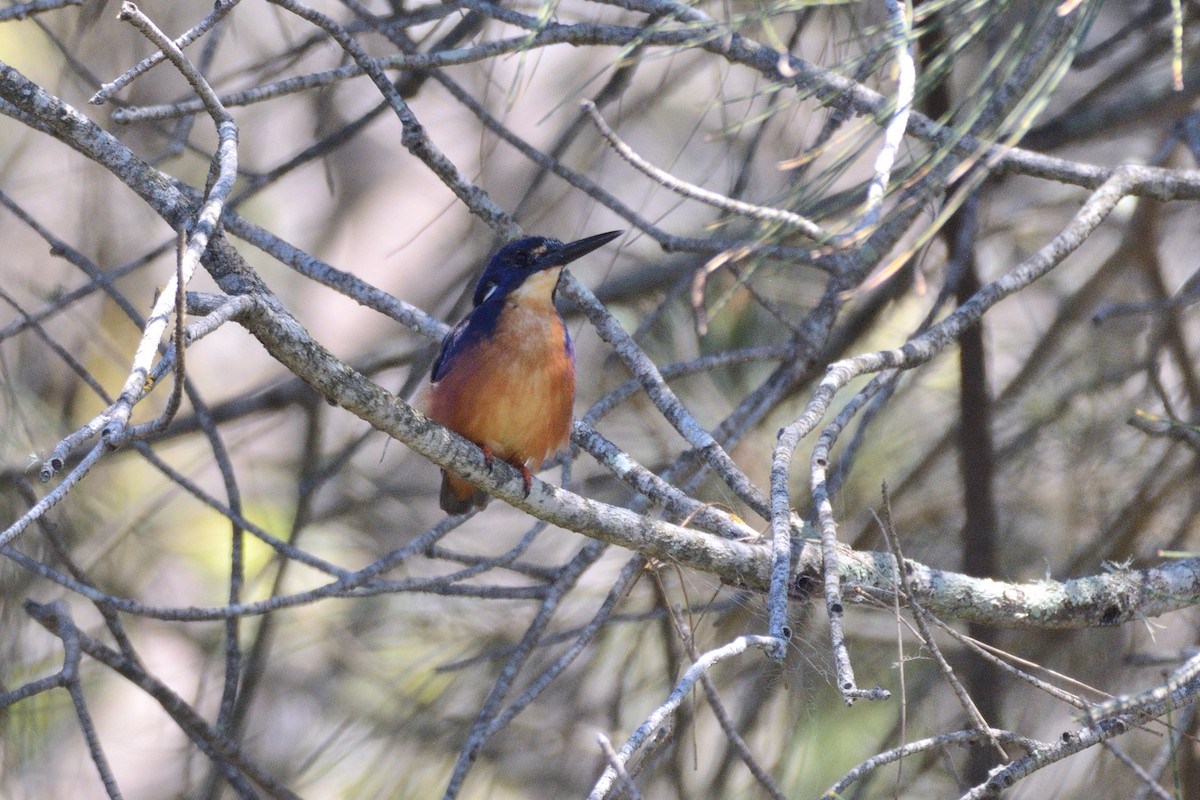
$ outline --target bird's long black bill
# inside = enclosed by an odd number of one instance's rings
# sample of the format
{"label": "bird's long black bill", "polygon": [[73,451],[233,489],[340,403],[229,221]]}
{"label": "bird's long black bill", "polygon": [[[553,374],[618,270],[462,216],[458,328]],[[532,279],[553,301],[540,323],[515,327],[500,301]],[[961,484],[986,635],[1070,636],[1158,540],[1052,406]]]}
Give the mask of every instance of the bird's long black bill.
{"label": "bird's long black bill", "polygon": [[625,231],[611,231],[567,243],[546,253],[538,259],[537,269],[545,269],[557,266],[563,266],[587,254],[622,235]]}

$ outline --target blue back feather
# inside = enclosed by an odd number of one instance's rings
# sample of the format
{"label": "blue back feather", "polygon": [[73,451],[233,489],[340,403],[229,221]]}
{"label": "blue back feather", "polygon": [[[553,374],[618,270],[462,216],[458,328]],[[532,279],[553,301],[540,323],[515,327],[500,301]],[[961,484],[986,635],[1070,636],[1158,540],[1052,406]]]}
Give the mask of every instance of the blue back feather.
{"label": "blue back feather", "polygon": [[495,333],[500,314],[504,306],[503,297],[494,302],[495,298],[476,308],[450,331],[443,340],[439,354],[433,365],[431,379],[435,383],[442,378],[455,356],[464,352],[483,341],[490,339]]}

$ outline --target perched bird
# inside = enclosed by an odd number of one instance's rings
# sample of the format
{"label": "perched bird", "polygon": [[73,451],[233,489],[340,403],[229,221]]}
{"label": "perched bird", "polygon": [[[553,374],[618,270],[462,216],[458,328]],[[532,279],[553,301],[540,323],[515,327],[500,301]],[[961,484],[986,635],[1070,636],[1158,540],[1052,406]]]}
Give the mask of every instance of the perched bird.
{"label": "perched bird", "polygon": [[[504,245],[490,260],[474,291],[472,311],[446,336],[432,370],[432,381],[426,406],[429,417],[480,446],[489,465],[496,456],[522,471],[527,495],[531,487],[530,465],[535,468],[566,446],[571,429],[575,382],[575,363],[572,341],[553,300],[564,266],[620,236],[620,230],[565,243],[552,238],[530,237]],[[488,495],[457,476],[443,471],[440,498],[441,509],[453,514],[486,506]]]}

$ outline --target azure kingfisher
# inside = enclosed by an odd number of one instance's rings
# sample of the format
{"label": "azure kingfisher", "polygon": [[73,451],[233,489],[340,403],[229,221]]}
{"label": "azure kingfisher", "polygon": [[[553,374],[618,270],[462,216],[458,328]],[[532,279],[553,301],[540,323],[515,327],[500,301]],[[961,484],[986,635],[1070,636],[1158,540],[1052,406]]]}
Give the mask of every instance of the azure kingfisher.
{"label": "azure kingfisher", "polygon": [[[506,244],[491,258],[473,293],[473,310],[445,336],[433,367],[427,405],[428,417],[480,446],[489,467],[495,455],[522,471],[527,496],[531,487],[530,466],[538,468],[548,457],[564,449],[570,436],[575,388],[575,358],[571,338],[553,302],[564,266],[618,237],[623,231],[613,231],[566,243],[553,238],[529,237]],[[486,506],[489,496],[463,479],[442,470],[440,507],[451,515]]]}

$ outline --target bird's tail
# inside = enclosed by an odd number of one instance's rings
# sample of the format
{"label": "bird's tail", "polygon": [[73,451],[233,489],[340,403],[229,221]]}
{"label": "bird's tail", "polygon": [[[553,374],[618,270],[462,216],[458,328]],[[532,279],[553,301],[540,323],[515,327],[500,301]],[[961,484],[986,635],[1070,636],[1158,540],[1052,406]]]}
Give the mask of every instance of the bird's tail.
{"label": "bird's tail", "polygon": [[443,470],[439,502],[441,508],[449,514],[462,514],[473,508],[482,509],[486,506],[490,499],[488,494],[478,489],[468,482]]}

